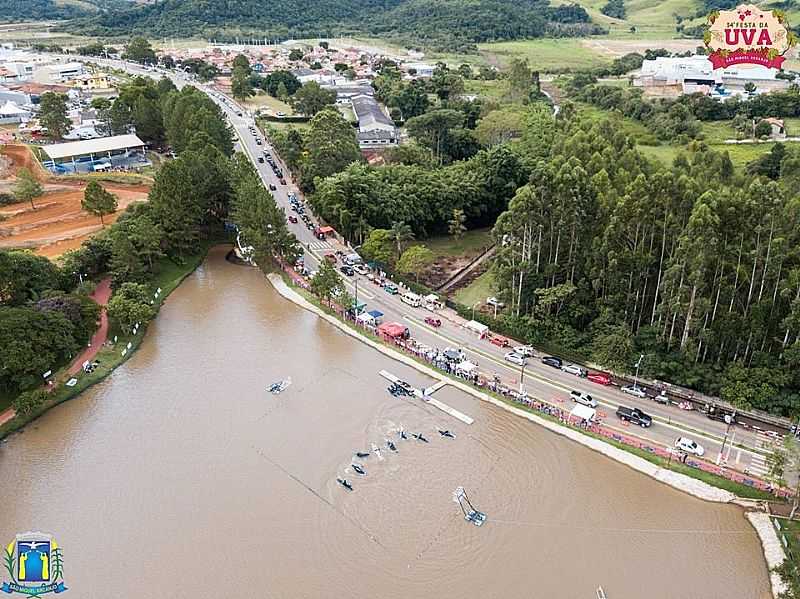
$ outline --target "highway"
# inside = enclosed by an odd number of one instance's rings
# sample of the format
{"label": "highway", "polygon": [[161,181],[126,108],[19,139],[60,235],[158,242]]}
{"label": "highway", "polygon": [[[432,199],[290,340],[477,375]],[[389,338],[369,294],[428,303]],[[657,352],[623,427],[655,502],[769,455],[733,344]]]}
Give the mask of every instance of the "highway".
{"label": "highway", "polygon": [[[525,366],[522,386],[530,397],[552,403],[567,410],[571,409],[570,390],[589,392],[598,402],[598,411],[606,425],[624,434],[633,435],[658,445],[671,446],[679,435],[689,437],[705,447],[705,459],[717,462],[725,439],[724,457],[729,466],[756,476],[764,476],[768,470],[766,458],[774,441],[762,433],[736,426],[731,426],[726,440],[726,424],[709,418],[696,411],[684,411],[673,405],[665,406],[648,399],[640,399],[624,394],[616,387],[600,385],[542,364],[538,355]],[[422,344],[440,348],[448,347],[462,348],[483,374],[498,375],[503,383],[512,388],[520,389],[521,368],[502,359],[508,350],[482,340],[460,325],[464,322],[449,309],[438,313],[443,325],[437,329],[424,323],[424,317],[433,314],[424,308],[414,308],[402,302],[399,295],[390,295],[361,275],[350,277],[344,276],[349,292],[368,305],[368,309],[380,309],[386,322],[397,321],[408,326],[412,336]],[[264,150],[271,153],[289,181],[290,173],[261,131],[254,137],[249,128],[256,125],[249,113],[217,90],[192,82],[182,73],[143,70],[140,66],[108,60],[113,66],[135,74],[153,77],[169,76],[179,88],[190,82],[206,92],[224,111],[238,139],[237,148],[249,157],[265,185],[274,185],[277,189],[272,193],[278,205],[290,216],[289,194],[293,192],[302,199],[303,195],[294,184],[281,185],[268,163],[257,160]],[[304,247],[305,263],[310,270],[316,270],[324,254],[338,250],[350,253],[350,249],[334,240],[319,241],[301,220],[295,224],[287,224]],[[653,426],[646,429],[621,423],[614,414],[619,405],[639,408],[653,417]],[[262,146],[256,143],[256,136],[263,140]]]}

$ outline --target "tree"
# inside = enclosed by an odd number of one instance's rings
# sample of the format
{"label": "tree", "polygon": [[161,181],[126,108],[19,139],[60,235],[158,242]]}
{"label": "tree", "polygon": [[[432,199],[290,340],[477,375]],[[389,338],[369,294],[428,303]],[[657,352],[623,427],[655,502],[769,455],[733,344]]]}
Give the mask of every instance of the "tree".
{"label": "tree", "polygon": [[47,130],[48,137],[52,140],[59,140],[70,131],[71,123],[67,115],[67,99],[66,95],[53,92],[46,92],[41,95],[39,114],[38,115],[40,124]]}
{"label": "tree", "polygon": [[157,60],[155,53],[149,42],[143,37],[133,37],[130,42],[126,45],[122,58],[129,61],[144,64],[156,64]]}
{"label": "tree", "polygon": [[750,94],[754,93],[756,90],[756,86],[753,82],[749,81],[745,83],[744,88],[745,91]]}
{"label": "tree", "polygon": [[430,148],[441,164],[442,161],[443,148],[446,144],[448,134],[453,130],[462,126],[464,119],[463,113],[450,109],[437,109],[407,120],[407,129],[409,134],[422,144]]}
{"label": "tree", "polygon": [[415,237],[413,230],[407,223],[401,222],[394,222],[389,232],[390,237],[396,245],[396,257],[399,258],[403,251],[403,245],[405,242],[413,240]]}
{"label": "tree", "polygon": [[461,238],[466,230],[465,221],[467,220],[463,210],[457,208],[453,209],[452,216],[448,224],[448,233],[456,240]]}
{"label": "tree", "polygon": [[515,138],[521,136],[524,129],[524,115],[518,110],[510,108],[504,109],[494,110],[484,117],[480,119],[475,130],[475,135],[478,141],[484,146],[490,146],[503,143]]}
{"label": "tree", "polygon": [[461,64],[458,68],[458,74],[464,79],[468,80],[473,78],[473,74],[472,67],[467,64]]}
{"label": "tree", "polygon": [[249,65],[247,66],[243,66],[239,65],[234,67],[231,82],[231,92],[234,98],[240,100],[245,100],[254,94],[251,78]]}
{"label": "tree", "polygon": [[0,304],[7,305],[21,305],[31,300],[38,300],[45,291],[60,288],[61,282],[58,269],[49,259],[34,254],[30,251],[0,249]]}
{"label": "tree", "polygon": [[303,52],[299,49],[295,48],[290,51],[289,57],[288,57],[290,61],[298,61],[303,59]]}
{"label": "tree", "polygon": [[754,134],[756,138],[763,138],[770,137],[772,133],[772,126],[769,122],[765,120],[759,121],[754,130]]}
{"label": "tree", "polygon": [[314,180],[318,177],[326,177],[343,170],[350,164],[361,160],[361,154],[356,137],[355,130],[335,107],[327,107],[317,113],[311,121],[305,140],[305,145],[308,155],[302,170],[302,183],[305,189],[314,189]]}
{"label": "tree", "polygon": [[425,246],[419,245],[407,248],[397,261],[396,267],[399,272],[409,275],[414,274],[416,283],[418,282],[421,271],[427,266],[433,262],[434,258],[433,252]]}
{"label": "tree", "polygon": [[342,280],[335,268],[331,263],[326,260],[321,260],[319,269],[316,274],[311,280],[310,289],[316,296],[330,304],[333,297],[344,291],[344,285]]}
{"label": "tree", "polygon": [[329,42],[327,41],[320,41],[318,46],[324,49],[327,50],[329,49]]}
{"label": "tree", "polygon": [[100,217],[101,223],[104,227],[104,223],[103,216],[113,214],[116,210],[118,205],[118,201],[116,196],[106,190],[96,181],[90,181],[87,185],[84,192],[84,197],[81,203],[82,209],[96,216]]}
{"label": "tree", "polygon": [[155,317],[155,311],[150,304],[152,294],[146,285],[129,282],[126,282],[113,294],[108,303],[108,315],[117,321],[124,332],[130,333],[136,323],[144,323]]}
{"label": "tree", "polygon": [[289,93],[285,84],[282,80],[278,85],[276,91],[276,97],[283,102],[287,102],[289,98]]}
{"label": "tree", "polygon": [[359,250],[365,259],[376,262],[385,266],[391,265],[394,257],[393,252],[393,243],[390,231],[386,229],[373,229]]}
{"label": "tree", "polygon": [[243,54],[238,54],[232,62],[232,66],[234,69],[239,68],[245,69],[249,75],[250,69],[250,63],[248,58]]}
{"label": "tree", "polygon": [[512,102],[522,102],[528,99],[530,95],[531,87],[533,83],[533,75],[527,59],[514,59],[511,63],[508,77],[509,83],[509,95]]}
{"label": "tree", "polygon": [[336,100],[336,91],[324,89],[316,82],[310,82],[303,85],[300,89],[296,91],[293,97],[293,105],[296,110],[301,113],[308,116],[314,116],[327,106],[334,104]]}
{"label": "tree", "polygon": [[32,414],[42,406],[48,400],[48,395],[46,391],[42,389],[36,389],[20,393],[14,400],[13,404],[14,410],[17,416],[27,416]]}
{"label": "tree", "polygon": [[607,16],[618,19],[626,19],[626,11],[624,3],[624,0],[609,0],[601,9],[602,13]]}
{"label": "tree", "polygon": [[43,195],[44,191],[42,186],[30,170],[26,167],[21,167],[17,174],[17,180],[14,185],[13,190],[15,198],[20,201],[26,201],[30,202],[31,208],[35,210],[34,199]]}

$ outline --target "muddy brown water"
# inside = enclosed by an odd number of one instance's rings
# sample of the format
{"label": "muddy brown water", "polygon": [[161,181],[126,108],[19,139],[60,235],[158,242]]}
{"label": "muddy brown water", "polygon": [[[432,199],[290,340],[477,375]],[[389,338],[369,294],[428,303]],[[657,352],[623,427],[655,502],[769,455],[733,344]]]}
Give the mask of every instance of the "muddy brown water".
{"label": "muddy brown water", "polygon": [[[445,387],[436,396],[476,418],[468,427],[426,405],[392,398],[377,371],[384,368],[418,385],[431,383],[424,376],[385,357],[279,297],[257,271],[225,262],[223,248],[216,248],[205,263],[172,294],[135,355],[104,382],[77,399],[56,408],[0,446],[0,540],[5,545],[18,531],[41,530],[53,533],[63,549],[65,579],[73,597],[279,598],[368,597],[593,598],[600,584],[611,599],[769,598],[767,571],[757,537],[739,509],[696,500],[525,421]],[[475,505],[489,514],[482,529],[466,523],[451,495],[457,485],[464,485]],[[381,461],[373,454],[361,461],[368,474],[361,478],[349,470],[354,450],[368,450],[373,443],[384,447]],[[265,386],[289,375],[294,383],[279,397],[266,393]],[[398,427],[423,433],[431,443],[397,439]],[[334,482],[343,473],[356,488],[349,494]],[[455,431],[456,439],[440,438],[437,426]],[[396,441],[396,454],[385,448],[385,439]]]}

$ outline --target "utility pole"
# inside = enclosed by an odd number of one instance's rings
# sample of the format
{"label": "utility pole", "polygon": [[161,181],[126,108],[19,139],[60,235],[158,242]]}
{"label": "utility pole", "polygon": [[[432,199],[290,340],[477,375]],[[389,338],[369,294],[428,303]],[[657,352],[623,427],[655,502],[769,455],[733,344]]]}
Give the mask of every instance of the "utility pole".
{"label": "utility pole", "polygon": [[474,320],[474,318],[475,308],[482,302],[478,301],[472,306],[472,320]]}
{"label": "utility pole", "polygon": [[523,360],[523,363],[521,364],[520,375],[520,381],[519,392],[521,395],[524,391],[523,383],[524,379],[525,366],[527,365],[527,360]]}
{"label": "utility pole", "polygon": [[634,382],[634,388],[637,388],[639,370],[642,362],[645,356],[644,354],[641,354],[639,359],[636,364],[636,372]]}

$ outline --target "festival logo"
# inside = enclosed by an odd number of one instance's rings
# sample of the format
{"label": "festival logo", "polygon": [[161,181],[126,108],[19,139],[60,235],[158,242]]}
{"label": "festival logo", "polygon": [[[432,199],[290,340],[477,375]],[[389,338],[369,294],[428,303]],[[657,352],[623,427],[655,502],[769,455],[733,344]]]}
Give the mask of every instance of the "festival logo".
{"label": "festival logo", "polygon": [[11,582],[3,582],[0,591],[10,594],[19,593],[31,598],[35,598],[50,593],[60,593],[66,591],[63,580],[63,563],[61,551],[54,538],[50,535],[38,532],[31,532],[23,534],[19,534],[6,548],[4,558],[5,567],[11,579]]}
{"label": "festival logo", "polygon": [[765,10],[752,5],[744,4],[732,10],[712,12],[708,17],[708,29],[704,35],[704,43],[711,51],[709,58],[715,69],[737,64],[751,64],[780,69],[788,49],[796,44],[796,36],[789,29],[782,11],[776,10]]}

